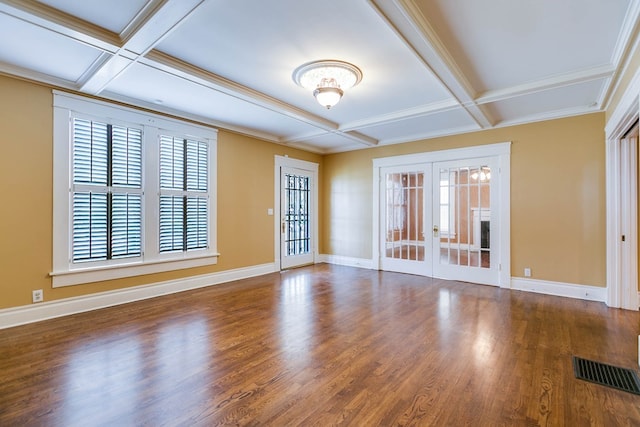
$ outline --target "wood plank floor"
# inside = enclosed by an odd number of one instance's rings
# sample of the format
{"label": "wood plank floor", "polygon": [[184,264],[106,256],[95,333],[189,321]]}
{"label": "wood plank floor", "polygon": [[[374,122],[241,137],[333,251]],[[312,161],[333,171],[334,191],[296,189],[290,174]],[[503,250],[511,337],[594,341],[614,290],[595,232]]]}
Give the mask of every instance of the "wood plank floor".
{"label": "wood plank floor", "polygon": [[0,331],[0,426],[213,426],[220,425],[315,426],[347,425],[502,426],[640,426],[640,396],[574,379],[570,356],[574,355],[636,370],[639,313],[609,308],[602,304],[408,275],[326,265],[318,265]]}

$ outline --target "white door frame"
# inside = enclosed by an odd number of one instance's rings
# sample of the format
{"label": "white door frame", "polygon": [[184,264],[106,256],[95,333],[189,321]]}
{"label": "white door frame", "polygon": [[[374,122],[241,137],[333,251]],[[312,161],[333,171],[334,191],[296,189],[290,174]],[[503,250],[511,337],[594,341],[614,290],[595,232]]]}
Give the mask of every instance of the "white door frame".
{"label": "white door frame", "polygon": [[313,255],[313,263],[317,263],[318,257],[318,167],[317,163],[276,155],[275,157],[274,180],[274,260],[277,270],[282,270],[281,263],[282,258],[281,249],[281,196],[282,188],[281,169],[285,167],[298,169],[310,173],[312,177],[311,196],[311,245],[310,249]]}
{"label": "white door frame", "polygon": [[380,195],[378,189],[382,178],[381,169],[385,167],[422,164],[453,160],[486,157],[497,157],[501,177],[499,191],[500,206],[498,211],[499,243],[498,259],[499,267],[499,287],[511,288],[510,257],[510,157],[511,141],[499,143],[447,150],[427,152],[383,158],[373,159],[373,201],[372,242],[373,268],[379,270],[381,253],[380,242],[380,214]]}
{"label": "white door frame", "polygon": [[638,311],[638,232],[637,228],[638,220],[638,157],[636,141],[624,138],[627,132],[639,118],[640,106],[638,95],[640,91],[640,72],[635,77],[606,126],[606,211],[607,293],[606,304],[611,307]]}

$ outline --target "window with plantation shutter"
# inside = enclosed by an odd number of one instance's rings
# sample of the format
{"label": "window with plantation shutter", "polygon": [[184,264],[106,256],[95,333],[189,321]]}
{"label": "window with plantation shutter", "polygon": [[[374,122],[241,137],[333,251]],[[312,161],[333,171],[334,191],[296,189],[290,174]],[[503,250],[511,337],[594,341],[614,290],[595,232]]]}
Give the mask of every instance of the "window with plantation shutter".
{"label": "window with plantation shutter", "polygon": [[208,148],[205,142],[162,135],[160,139],[160,199],[159,203],[160,221],[160,252],[183,251],[206,248],[208,244]]}
{"label": "window with plantation shutter", "polygon": [[219,255],[216,251],[215,200],[216,130],[99,101],[54,91],[54,227],[53,286],[57,287],[215,264]]}
{"label": "window with plantation shutter", "polygon": [[142,210],[142,130],[75,118],[72,125],[73,165],[72,225],[72,261],[77,262],[141,256]]}

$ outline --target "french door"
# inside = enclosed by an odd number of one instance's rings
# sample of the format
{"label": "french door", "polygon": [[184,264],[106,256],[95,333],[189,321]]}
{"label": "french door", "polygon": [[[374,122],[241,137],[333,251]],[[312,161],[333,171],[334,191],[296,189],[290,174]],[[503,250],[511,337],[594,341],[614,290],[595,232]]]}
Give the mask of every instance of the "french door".
{"label": "french door", "polygon": [[[380,269],[476,283],[509,286],[509,269],[501,273],[501,263],[509,261],[508,234],[509,225],[508,204],[508,175],[501,174],[501,169],[508,170],[508,157],[489,156],[409,164],[385,165],[393,162],[393,158],[381,160],[377,175],[379,189],[377,198],[378,212],[377,248]],[[437,160],[446,159],[454,156],[443,153],[429,154]],[[405,156],[398,160],[407,163]],[[502,203],[506,205],[506,210],[501,208]],[[499,149],[506,148],[500,144]]]}
{"label": "french door", "polygon": [[495,159],[490,158],[478,158],[436,163],[433,166],[432,192],[433,196],[433,224],[432,229],[433,277],[452,279],[487,284],[497,284],[499,280],[496,252],[498,241],[497,226],[498,203],[497,192],[494,184],[498,175]]}
{"label": "french door", "polygon": [[431,214],[426,208],[426,196],[430,193],[429,189],[430,175],[428,165],[412,165],[414,166],[383,168],[380,181],[381,209],[380,235],[382,240],[380,247],[381,251],[381,269],[388,271],[395,271],[416,274],[424,274],[430,271],[430,247],[427,243],[425,228]]}
{"label": "french door", "polygon": [[311,171],[283,166],[280,170],[280,240],[281,268],[285,269],[313,263],[315,246],[313,228],[313,205],[314,175]]}

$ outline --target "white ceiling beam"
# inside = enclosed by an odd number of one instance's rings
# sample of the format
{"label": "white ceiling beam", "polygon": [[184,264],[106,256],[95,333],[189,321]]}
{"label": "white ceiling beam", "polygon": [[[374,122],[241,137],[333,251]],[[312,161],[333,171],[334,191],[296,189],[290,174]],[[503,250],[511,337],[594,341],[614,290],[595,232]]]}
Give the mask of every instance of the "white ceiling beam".
{"label": "white ceiling beam", "polygon": [[473,121],[481,128],[487,128],[492,126],[492,122],[483,109],[469,106],[473,101],[476,95],[476,91],[437,35],[435,31],[413,0],[369,0],[370,4],[386,22],[401,38],[410,50],[411,49],[424,65],[441,83],[447,89],[451,95],[467,112]]}
{"label": "white ceiling beam", "polygon": [[616,70],[609,81],[607,81],[605,91],[604,89],[598,102],[602,109],[608,109],[612,94],[616,92],[620,83],[620,79],[628,69],[632,55],[639,48],[640,42],[639,34],[640,28],[640,1],[632,1],[630,5],[618,37],[611,61]]}
{"label": "white ceiling beam", "polygon": [[429,115],[441,112],[444,112],[461,108],[460,104],[456,101],[452,99],[445,100],[408,109],[391,112],[386,114],[346,123],[340,126],[340,131],[346,131],[393,123],[405,120]]}
{"label": "white ceiling beam", "polygon": [[135,98],[128,97],[120,94],[105,91],[101,93],[101,98],[103,98],[137,107],[145,108],[149,110],[167,114],[174,117],[185,119],[234,132],[270,142],[282,144],[282,140],[272,134],[237,126],[232,125],[228,123],[222,122],[197,114],[189,113],[159,104],[145,101]]}
{"label": "white ceiling beam", "polygon": [[571,85],[595,80],[606,79],[612,77],[616,68],[609,64],[601,66],[555,76],[540,80],[497,90],[487,91],[476,98],[473,102],[477,104],[483,104],[500,101],[520,96],[534,94],[542,91],[564,87]]}
{"label": "white ceiling beam", "polygon": [[152,2],[132,20],[123,33],[124,42],[116,54],[103,63],[95,73],[87,78],[79,88],[83,92],[97,95],[102,91],[119,75],[136,62],[144,55],[149,52],[163,39],[182,23],[202,4],[204,0],[168,0],[163,2]]}

